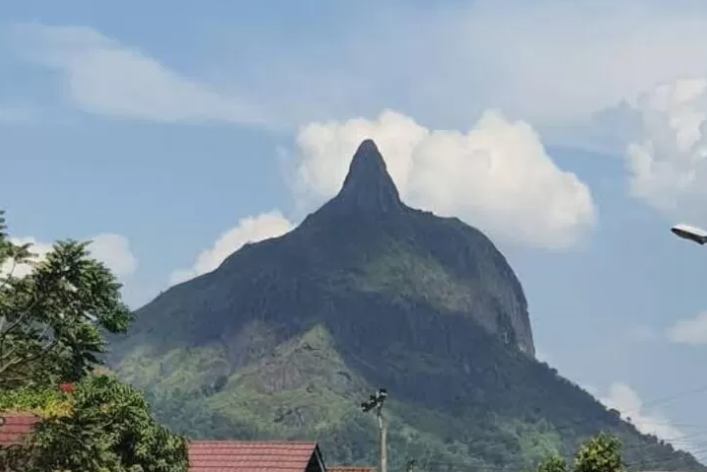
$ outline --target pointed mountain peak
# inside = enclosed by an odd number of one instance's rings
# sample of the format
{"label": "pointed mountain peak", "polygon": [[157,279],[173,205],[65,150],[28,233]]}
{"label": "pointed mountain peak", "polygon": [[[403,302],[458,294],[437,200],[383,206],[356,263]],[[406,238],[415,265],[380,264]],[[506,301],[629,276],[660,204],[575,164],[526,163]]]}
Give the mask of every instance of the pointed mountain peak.
{"label": "pointed mountain peak", "polygon": [[397,188],[388,172],[384,159],[373,140],[367,138],[359,146],[351,162],[350,167],[342,188],[335,199],[340,207],[350,210],[356,209],[378,213],[385,213],[402,206]]}

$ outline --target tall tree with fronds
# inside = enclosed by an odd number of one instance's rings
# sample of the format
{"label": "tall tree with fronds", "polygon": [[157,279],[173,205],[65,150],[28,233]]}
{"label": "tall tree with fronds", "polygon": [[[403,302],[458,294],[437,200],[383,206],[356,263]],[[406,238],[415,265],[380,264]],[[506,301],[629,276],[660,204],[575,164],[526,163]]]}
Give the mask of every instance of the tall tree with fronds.
{"label": "tall tree with fronds", "polygon": [[91,257],[86,243],[69,240],[55,243],[51,251],[40,260],[32,252],[31,246],[16,244],[7,233],[4,215],[0,210],[0,421],[7,411],[32,413],[41,419],[31,435],[18,447],[0,448],[0,470],[16,472],[186,472],[189,464],[185,439],[169,432],[154,421],[142,393],[110,376],[95,372],[101,363],[99,357],[106,349],[105,333],[125,333],[131,320],[131,313],[122,301],[119,284],[109,269]]}
{"label": "tall tree with fronds", "polygon": [[91,258],[87,248],[88,243],[69,240],[55,243],[52,250],[40,261],[29,244],[16,244],[7,233],[4,214],[0,209],[0,389],[56,384],[61,381],[78,381],[100,363],[98,356],[105,351],[104,332],[117,333],[125,332],[131,320],[131,313],[121,299],[120,286],[111,272],[104,264]]}

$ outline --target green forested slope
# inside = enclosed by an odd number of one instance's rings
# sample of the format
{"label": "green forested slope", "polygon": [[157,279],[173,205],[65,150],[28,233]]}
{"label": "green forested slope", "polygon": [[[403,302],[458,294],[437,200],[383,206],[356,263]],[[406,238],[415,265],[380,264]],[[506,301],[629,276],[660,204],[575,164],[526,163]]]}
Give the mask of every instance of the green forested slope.
{"label": "green forested slope", "polygon": [[535,359],[531,325],[522,288],[504,257],[481,232],[453,218],[441,218],[403,205],[374,144],[365,141],[355,156],[341,192],[287,236],[246,246],[231,256],[215,271],[170,289],[136,313],[135,326],[127,339],[113,339],[112,365],[122,378],[147,391],[159,420],[178,431],[199,438],[283,438],[320,440],[329,463],[372,463],[377,455],[375,420],[360,412],[357,405],[379,386],[389,388],[391,471],[400,468],[411,455],[431,470],[500,469],[517,471],[553,451],[570,456],[579,442],[603,430],[620,436],[631,469],[703,470],[693,458],[637,431],[586,393]]}

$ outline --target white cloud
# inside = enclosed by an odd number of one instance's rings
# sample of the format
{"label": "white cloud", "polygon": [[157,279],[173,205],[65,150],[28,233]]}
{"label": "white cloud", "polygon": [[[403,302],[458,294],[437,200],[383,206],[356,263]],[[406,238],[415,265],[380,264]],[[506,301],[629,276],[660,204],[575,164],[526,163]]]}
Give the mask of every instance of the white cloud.
{"label": "white cloud", "polygon": [[[249,41],[248,64],[239,63],[233,69],[253,76],[252,92],[269,105],[296,115],[298,123],[373,113],[384,106],[423,116],[440,126],[466,127],[470,118],[489,108],[500,108],[511,117],[520,117],[538,126],[571,124],[663,82],[686,76],[707,77],[707,8],[699,2],[663,2],[638,0],[577,2],[500,0],[421,5],[397,3],[375,5],[375,13],[368,8],[347,9],[346,18],[332,18],[338,32],[324,43],[295,41],[278,37],[276,46],[267,42],[273,39],[263,35],[263,41]],[[241,35],[228,44],[235,49],[246,42]]]}
{"label": "white cloud", "polygon": [[276,211],[274,211],[240,219],[237,226],[223,233],[216,241],[211,248],[200,253],[192,268],[177,270],[170,275],[170,284],[176,284],[216,269],[226,258],[244,245],[283,235],[293,229],[293,224]]}
{"label": "white cloud", "polygon": [[[126,237],[116,234],[104,233],[88,239],[92,242],[87,246],[91,256],[102,262],[118,277],[127,277],[133,273],[138,262],[130,250],[129,242]],[[11,238],[11,242],[18,245],[30,244],[30,250],[34,256],[33,263],[41,262],[52,249],[52,244],[41,242],[32,237],[20,237],[18,238]],[[7,261],[0,269],[0,275],[7,275],[11,270],[14,277],[24,277],[32,271],[32,266],[28,264],[13,265],[12,261]]]}
{"label": "white cloud", "polygon": [[543,362],[548,364],[551,362],[552,358],[548,353],[542,350],[539,350],[536,348],[535,358],[540,362]]}
{"label": "white cloud", "polygon": [[661,84],[631,102],[629,112],[634,115],[637,126],[626,152],[628,169],[630,173],[630,188],[632,195],[673,218],[688,219],[697,223],[707,223],[704,207],[707,202],[707,105],[707,79],[690,79]]}
{"label": "white cloud", "polygon": [[22,237],[18,238],[10,238],[11,242],[16,245],[22,245],[29,244],[30,246],[29,251],[33,254],[30,263],[17,264],[15,261],[11,260],[6,261],[0,268],[0,276],[6,276],[10,274],[15,277],[24,277],[32,272],[32,264],[43,260],[47,253],[52,250],[52,245],[50,244],[40,242],[32,237]]}
{"label": "white cloud", "polygon": [[677,321],[668,331],[668,336],[669,340],[675,343],[692,345],[694,346],[707,344],[707,312],[702,312],[693,318],[685,319]]}
{"label": "white cloud", "polygon": [[137,260],[131,251],[129,241],[126,237],[116,234],[104,233],[91,238],[91,243],[88,248],[93,257],[105,263],[113,272],[117,276],[122,277],[130,275],[135,271],[137,264]]}
{"label": "white cloud", "polygon": [[294,189],[302,203],[309,208],[334,195],[341,186],[353,153],[364,138],[372,138],[378,145],[401,195],[409,204],[447,216],[456,216],[490,233],[527,244],[558,248],[571,247],[595,222],[595,210],[589,189],[573,174],[559,169],[547,153],[535,131],[527,123],[510,121],[498,112],[487,111],[468,132],[427,129],[408,117],[392,111],[385,111],[376,120],[354,119],[344,122],[311,123],[301,129],[297,137],[298,169]]}
{"label": "white cloud", "polygon": [[213,120],[242,123],[262,123],[262,117],[257,109],[236,98],[219,93],[206,86],[182,76],[161,63],[138,50],[123,45],[90,28],[67,26],[49,26],[37,24],[27,24],[12,28],[11,37],[18,52],[31,61],[62,73],[69,98],[80,108],[87,112],[123,118],[164,122]]}
{"label": "white cloud", "polygon": [[645,434],[651,434],[670,443],[676,448],[689,451],[698,450],[682,431],[677,428],[664,416],[659,413],[646,411],[642,400],[637,393],[628,384],[617,382],[610,386],[606,396],[598,398],[604,405],[620,412],[622,417],[634,424],[639,431]]}
{"label": "white cloud", "polygon": [[414,6],[398,2],[367,8],[354,8],[329,19],[338,33],[324,41],[293,41],[291,30],[283,30],[279,37],[269,29],[236,28],[217,36],[219,42],[203,53],[220,58],[218,76],[235,91],[225,95],[182,76],[150,56],[112,40],[89,28],[25,25],[13,36],[18,49],[41,63],[63,71],[71,95],[84,109],[115,115],[164,121],[206,119],[250,122],[265,106],[269,118],[276,116],[295,123],[373,113],[384,104],[449,126],[466,127],[469,118],[488,108],[502,108],[509,116],[520,117],[537,125],[566,125],[664,82],[687,76],[707,77],[707,10],[698,2],[660,2],[640,0],[577,2],[498,0]]}
{"label": "white cloud", "polygon": [[[692,75],[707,76],[707,65],[702,59],[707,53],[707,12],[705,8],[684,2],[665,4],[632,0],[621,2],[601,0],[594,2],[566,4],[559,2],[479,2],[470,7],[460,22],[465,25],[466,46],[471,56],[479,60],[468,69],[485,65],[484,74],[497,106],[509,107],[539,119],[550,118],[554,121],[582,116],[614,104],[627,97],[632,97],[658,83]],[[489,45],[493,45],[494,54],[487,54]]]}

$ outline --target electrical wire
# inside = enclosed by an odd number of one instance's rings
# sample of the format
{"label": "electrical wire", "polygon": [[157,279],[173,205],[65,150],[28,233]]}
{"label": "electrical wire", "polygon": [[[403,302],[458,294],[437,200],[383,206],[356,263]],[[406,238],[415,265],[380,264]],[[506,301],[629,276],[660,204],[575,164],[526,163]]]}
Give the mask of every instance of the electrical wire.
{"label": "electrical wire", "polygon": [[[453,471],[455,467],[467,467],[463,470],[489,470],[507,472],[527,472],[527,462],[512,462],[503,466],[460,466],[449,463],[430,461],[426,461],[423,466],[438,468],[452,468]],[[651,462],[637,461],[624,464],[628,468],[635,465],[657,465],[660,463],[668,463],[675,460],[675,458],[669,458]],[[628,452],[634,452],[642,450],[649,450],[656,445],[637,445],[623,448],[621,450],[622,455]],[[701,454],[707,454],[707,445],[690,451],[682,451],[688,452],[694,456]],[[681,440],[707,434],[707,429],[697,433],[684,435],[679,438]]]}
{"label": "electrical wire", "polygon": [[[515,464],[519,469],[508,469],[507,466],[502,467],[494,466],[459,466],[448,463],[442,463],[428,462],[420,465],[418,472],[424,472],[424,468],[431,466],[443,469],[450,472],[463,471],[477,471],[490,470],[508,472],[526,472],[527,467],[519,462]],[[622,412],[622,417],[630,417],[630,415],[644,411],[648,407],[669,403],[683,397],[699,393],[707,392],[707,384],[699,387],[683,391],[667,396],[645,402],[637,409]],[[679,443],[686,439],[695,437],[707,434],[707,429],[671,438],[658,438],[668,443]],[[656,445],[652,444],[646,445],[639,445],[622,448],[622,453],[629,452],[652,449]],[[624,464],[628,468],[634,465],[640,465],[644,468],[649,465],[658,465],[662,463],[668,463],[676,459],[670,458],[653,463],[639,462],[632,464]],[[701,427],[701,425],[691,424],[680,424],[668,422],[650,422],[654,425],[661,425],[679,427]],[[566,425],[561,427],[549,428],[550,432],[560,433],[565,430],[573,429],[573,425]],[[687,451],[697,459],[696,455],[702,453],[707,454],[707,448]],[[586,421],[578,419],[575,424],[579,426],[586,424]],[[639,426],[631,422],[627,422],[635,428]],[[458,469],[458,467],[466,467],[463,469]]]}
{"label": "electrical wire", "polygon": [[[515,464],[519,469],[508,469],[507,467],[489,466],[485,467],[475,466],[469,467],[443,463],[427,462],[421,467],[435,466],[452,472],[456,472],[455,467],[466,467],[462,470],[476,471],[485,470],[501,470],[504,472],[525,472],[527,467],[519,462]],[[703,392],[707,392],[707,385],[684,391],[668,396],[649,401],[644,403],[641,408],[628,411],[623,414],[628,417],[630,413],[635,413],[643,411],[646,406],[653,406],[668,403],[685,396]],[[707,434],[707,429],[705,429],[683,435],[665,439],[661,439],[668,443],[674,443],[678,444],[688,439]],[[638,445],[622,448],[622,454],[628,452],[633,452],[652,449],[656,445],[652,444]],[[668,463],[676,459],[670,458],[655,463],[639,462],[624,465],[628,468],[634,465],[640,465],[643,467],[657,465],[664,463]],[[707,447],[700,449],[696,449],[689,451],[683,451],[689,453],[699,461],[696,456],[702,453],[707,455]],[[559,432],[563,429],[570,429],[569,426],[564,428],[554,428],[554,431]],[[667,422],[663,425],[678,426],[677,424]],[[684,425],[682,426],[696,427],[700,427],[697,425]],[[423,472],[422,468],[417,471]],[[652,422],[651,424],[661,424]],[[461,472],[462,469],[457,469]]]}
{"label": "electrical wire", "polygon": [[[646,408],[668,403],[687,396],[699,393],[707,392],[707,385],[703,385],[698,387],[676,393],[668,396],[662,397],[642,403],[641,407],[620,413],[623,420],[637,429],[639,424],[632,419],[628,420],[632,414],[644,412]],[[575,420],[571,420],[560,426],[549,428],[549,432],[561,433],[575,429],[577,427],[582,427],[586,426],[586,420],[579,418]],[[667,421],[663,423],[650,421],[650,424],[657,425],[673,426],[677,427],[680,425]],[[687,427],[704,427],[705,425],[688,424]],[[595,398],[602,406],[607,407],[605,405]]]}
{"label": "electrical wire", "polygon": [[[499,472],[529,472],[529,467],[518,464],[515,467],[486,465],[487,466],[468,466],[448,463],[430,462],[420,464],[416,472],[435,472],[441,470],[445,472],[484,472],[488,471]],[[668,464],[676,459],[668,458],[651,461],[636,461],[629,463],[624,463],[624,469],[629,469],[635,466],[640,466],[642,471],[650,471],[652,467]],[[699,454],[703,454],[707,453],[707,447],[695,450],[694,453]]]}

